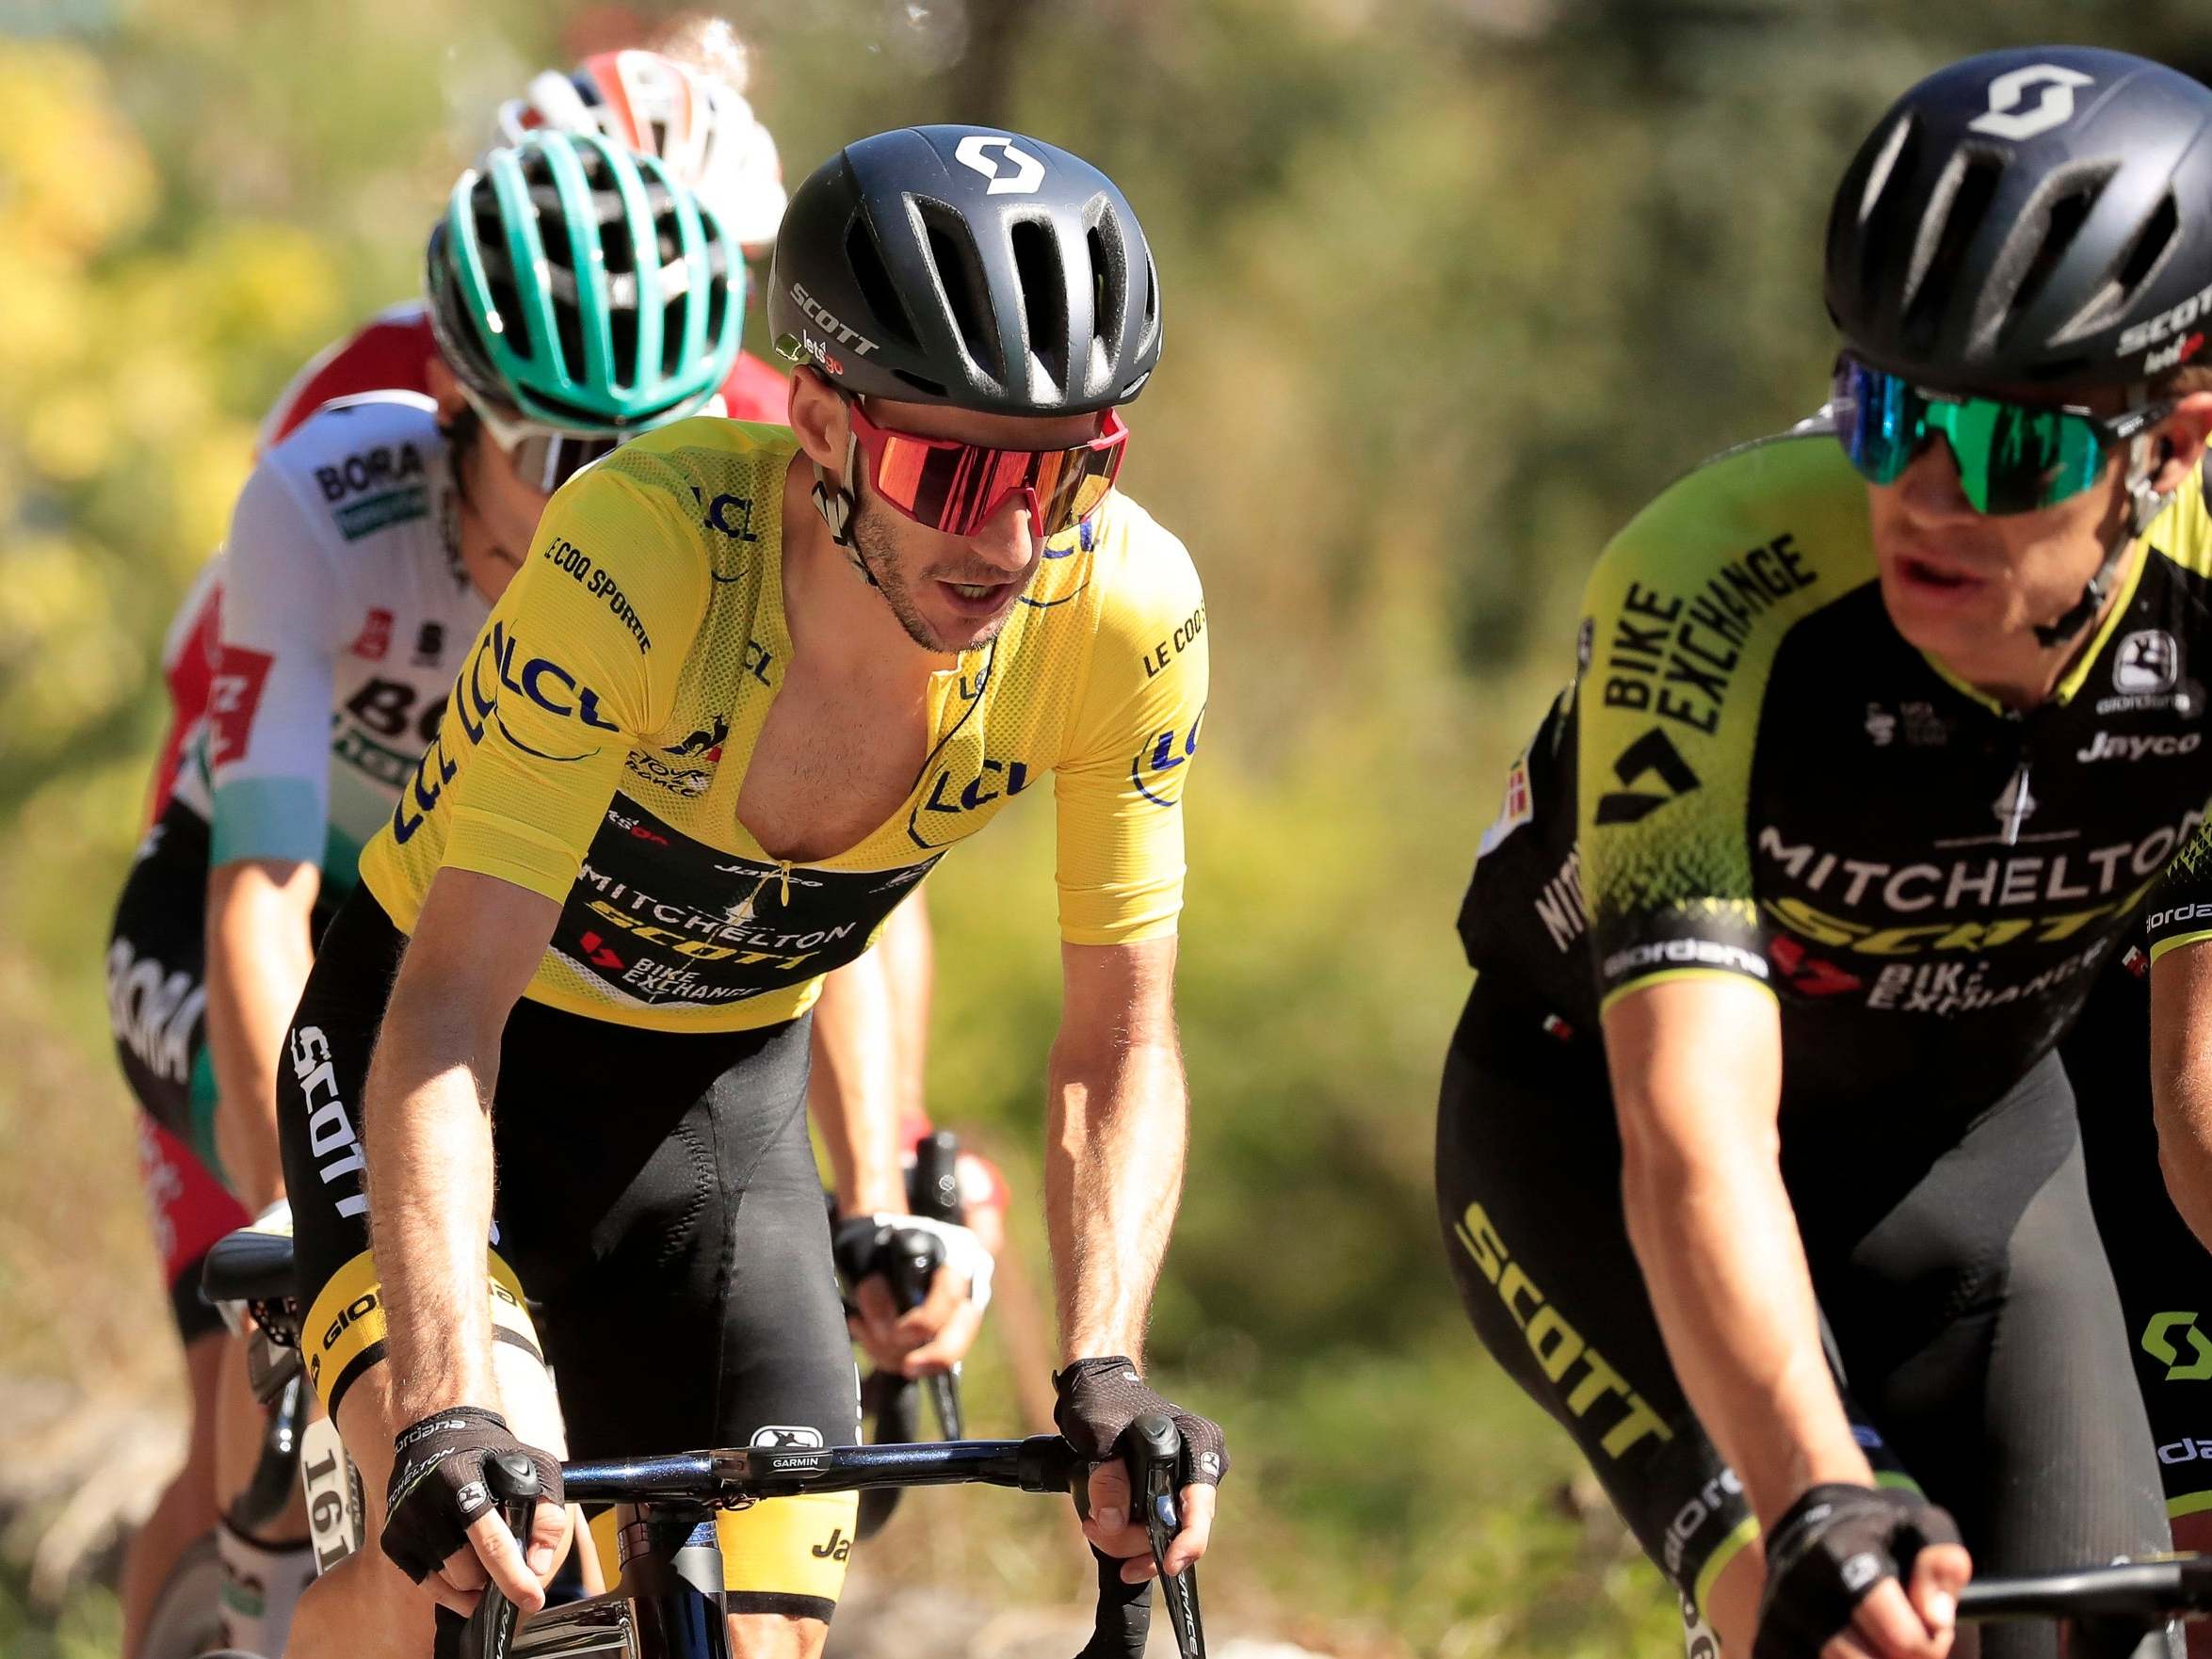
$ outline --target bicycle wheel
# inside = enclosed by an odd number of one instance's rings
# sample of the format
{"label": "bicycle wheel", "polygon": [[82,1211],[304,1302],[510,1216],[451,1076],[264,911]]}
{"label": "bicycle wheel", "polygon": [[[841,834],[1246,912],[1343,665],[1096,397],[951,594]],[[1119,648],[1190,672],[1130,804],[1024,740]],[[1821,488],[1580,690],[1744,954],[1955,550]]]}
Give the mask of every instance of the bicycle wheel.
{"label": "bicycle wheel", "polygon": [[184,1553],[158,1593],[147,1625],[141,1659],[199,1659],[223,1649],[224,1634],[220,1600],[226,1572],[213,1534],[194,1540]]}

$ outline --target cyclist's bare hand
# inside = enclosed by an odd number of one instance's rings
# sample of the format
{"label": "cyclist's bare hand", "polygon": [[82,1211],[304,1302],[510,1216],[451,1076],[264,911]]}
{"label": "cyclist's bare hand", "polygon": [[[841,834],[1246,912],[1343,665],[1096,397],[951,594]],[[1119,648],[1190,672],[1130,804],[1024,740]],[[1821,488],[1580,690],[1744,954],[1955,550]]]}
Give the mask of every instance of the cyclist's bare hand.
{"label": "cyclist's bare hand", "polygon": [[878,1370],[907,1377],[945,1371],[963,1358],[980,1327],[981,1312],[970,1298],[968,1281],[946,1264],[936,1270],[923,1303],[902,1313],[896,1309],[888,1281],[879,1273],[858,1280],[853,1289],[853,1302],[859,1311],[848,1326]]}
{"label": "cyclist's bare hand", "polygon": [[[832,1230],[832,1251],[852,1309],[848,1327],[880,1372],[912,1378],[949,1370],[971,1347],[990,1296],[994,1260],[976,1233],[966,1227],[932,1218],[878,1213],[841,1219]],[[901,1312],[889,1275],[897,1274],[900,1283],[932,1261],[935,1264],[915,1306]]]}
{"label": "cyclist's bare hand", "polygon": [[[561,1496],[561,1467],[552,1454],[518,1442],[498,1412],[460,1405],[432,1414],[399,1433],[379,1543],[383,1554],[443,1605],[463,1614],[472,1611],[489,1581],[527,1613],[543,1605],[543,1587],[563,1555],[572,1524]],[[499,1468],[510,1462],[535,1473],[539,1499],[534,1508],[526,1556],[501,1518],[494,1493],[503,1488]]]}
{"label": "cyclist's bare hand", "polygon": [[452,1554],[424,1586],[440,1603],[464,1615],[474,1612],[488,1583],[496,1585],[504,1596],[525,1613],[537,1612],[544,1603],[546,1587],[565,1556],[572,1538],[573,1515],[566,1506],[540,1503],[534,1508],[527,1550],[521,1547],[496,1509],[480,1516],[467,1528],[467,1546]]}
{"label": "cyclist's bare hand", "polygon": [[[1095,1466],[1090,1473],[1088,1490],[1090,1515],[1083,1522],[1084,1537],[1103,1554],[1122,1559],[1121,1575],[1124,1583],[1140,1583],[1157,1577],[1157,1568],[1150,1554],[1149,1537],[1140,1517],[1131,1515],[1129,1475],[1125,1465],[1118,1458]],[[1181,1526],[1166,1554],[1169,1572],[1178,1573],[1203,1556],[1208,1545],[1218,1495],[1215,1486],[1196,1483],[1183,1487],[1177,1495]]]}
{"label": "cyclist's bare hand", "polygon": [[[948,1372],[964,1359],[980,1332],[984,1310],[962,1291],[960,1295],[949,1318],[936,1334],[908,1355],[906,1376],[918,1377]],[[941,1270],[939,1280],[944,1280],[949,1269]]]}
{"label": "cyclist's bare hand", "polygon": [[1924,1547],[1914,1558],[1909,1589],[1894,1579],[1882,1580],[1855,1609],[1849,1630],[1823,1648],[1823,1659],[1946,1659],[1955,1640],[1958,1594],[1972,1575],[1968,1552],[1954,1543]]}
{"label": "cyclist's bare hand", "polygon": [[1808,1489],[1774,1526],[1768,1548],[1768,1576],[1753,1659],[1799,1659],[1816,1651],[1822,1659],[1946,1659],[1956,1635],[1957,1595],[1971,1576],[1971,1562],[1950,1517],[1914,1492],[1833,1482]]}

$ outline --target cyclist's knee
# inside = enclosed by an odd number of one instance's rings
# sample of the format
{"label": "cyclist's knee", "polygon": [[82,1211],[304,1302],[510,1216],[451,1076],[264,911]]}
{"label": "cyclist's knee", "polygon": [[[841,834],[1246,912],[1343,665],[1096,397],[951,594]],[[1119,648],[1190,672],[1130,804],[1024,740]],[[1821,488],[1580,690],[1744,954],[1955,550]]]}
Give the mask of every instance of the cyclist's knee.
{"label": "cyclist's knee", "polygon": [[740,1613],[728,1617],[734,1659],[818,1659],[826,1639],[828,1623],[816,1619],[765,1613]]}
{"label": "cyclist's knee", "polygon": [[304,1592],[293,1615],[284,1659],[418,1659],[432,1647],[434,1616],[430,1603],[379,1551],[372,1538],[367,1548],[335,1564]]}

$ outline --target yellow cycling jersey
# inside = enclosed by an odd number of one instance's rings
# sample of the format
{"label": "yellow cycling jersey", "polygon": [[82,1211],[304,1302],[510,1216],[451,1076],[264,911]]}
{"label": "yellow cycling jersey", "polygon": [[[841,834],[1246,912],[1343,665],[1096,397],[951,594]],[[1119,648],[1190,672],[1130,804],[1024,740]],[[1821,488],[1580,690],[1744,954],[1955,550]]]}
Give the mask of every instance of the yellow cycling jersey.
{"label": "yellow cycling jersey", "polygon": [[698,1031],[746,1029],[792,1018],[811,1006],[823,974],[862,954],[885,916],[943,855],[1051,771],[1057,808],[1060,934],[1070,942],[1110,945],[1172,932],[1185,876],[1180,803],[1204,710],[1208,672],[1203,594],[1183,544],[1118,492],[1085,524],[1048,544],[1031,585],[998,635],[931,678],[928,758],[903,806],[845,854],[805,865],[771,858],[740,825],[735,809],[748,761],[790,658],[781,572],[783,489],[797,443],[786,429],[700,417],[642,436],[565,485],[544,513],[529,555],[480,633],[456,681],[447,714],[391,818],[362,854],[361,878],[402,930],[411,932],[434,873],[446,865],[497,877],[561,902],[560,923],[526,994],[559,1009],[635,1026]]}

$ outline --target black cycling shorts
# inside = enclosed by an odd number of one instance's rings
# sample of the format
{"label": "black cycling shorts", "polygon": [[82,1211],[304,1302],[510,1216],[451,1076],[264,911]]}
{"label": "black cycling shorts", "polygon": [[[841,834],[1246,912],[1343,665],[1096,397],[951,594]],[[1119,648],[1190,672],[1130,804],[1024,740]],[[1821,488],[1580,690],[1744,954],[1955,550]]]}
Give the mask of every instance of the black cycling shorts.
{"label": "black cycling shorts", "polygon": [[[1784,1115],[1784,1165],[1853,1427],[1881,1478],[1914,1483],[1956,1516],[1980,1571],[2042,1571],[2169,1547],[2148,1428],[2129,1374],[2118,1302],[2090,1214],[2071,1096],[2055,1057],[1967,1123],[1949,1150],[1904,1168],[1884,1124],[1911,1120],[1912,1103],[1881,1101],[1856,1121],[1810,1127]],[[1477,982],[1448,1053],[1439,1119],[1437,1184],[1447,1254],[1471,1322],[1494,1359],[1574,1437],[1646,1552],[1696,1608],[1725,1563],[1757,1534],[1736,1478],[1695,1419],[1667,1355],[1622,1214],[1620,1145],[1602,1048],[1546,1036],[1543,1013]],[[1989,1656],[2055,1653],[2055,1634],[2042,1625],[1985,1630]],[[1917,1120],[1959,1122],[1956,1103],[1932,1103]]]}
{"label": "black cycling shorts", "polygon": [[2212,1514],[2212,1259],[2172,1205],[2159,1167],[2151,1097],[2147,983],[2118,962],[2105,971],[2059,1053],[2076,1097],[2091,1204],[2119,1290],[2130,1354],[2151,1427],[2172,1520]]}
{"label": "black cycling shorts", "polygon": [[[751,1444],[841,1445],[858,1442],[858,1390],[806,1120],[809,1021],[722,1035],[654,1032],[567,1014],[523,1000],[506,1023],[492,1114],[498,1180],[492,1297],[499,1334],[525,1348],[540,1343],[556,1377],[572,1456],[586,1458]],[[279,1068],[279,1111],[299,1268],[303,1351],[327,1407],[382,1356],[382,1316],[368,1240],[357,1110],[371,1048],[406,942],[364,888],[347,900],[323,941]],[[842,1584],[855,1503],[846,1494],[771,1501],[727,1517],[720,1528],[733,1610],[829,1618]]]}
{"label": "black cycling shorts", "polygon": [[181,803],[173,802],[141,840],[117,907],[105,964],[112,1037],[125,1078],[141,1109],[137,1124],[139,1168],[173,1319],[186,1344],[221,1329],[220,1316],[200,1295],[201,1265],[215,1242],[250,1218],[218,1173],[213,1141],[216,1093],[205,1037],[205,907],[210,839],[206,822]]}

